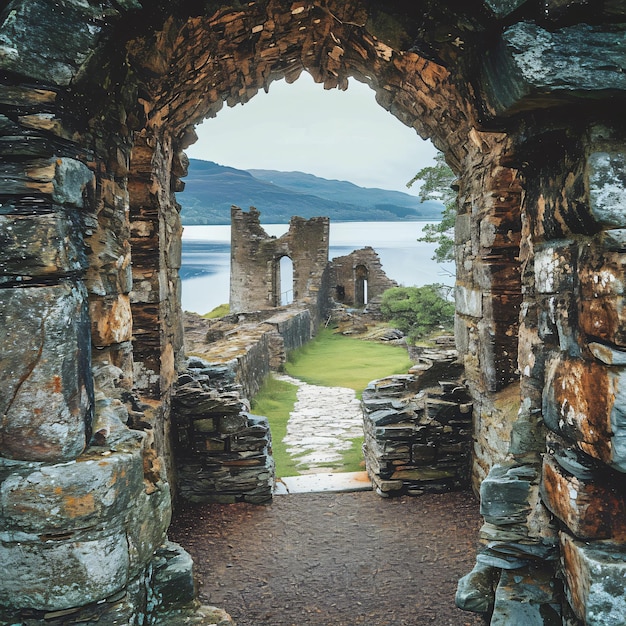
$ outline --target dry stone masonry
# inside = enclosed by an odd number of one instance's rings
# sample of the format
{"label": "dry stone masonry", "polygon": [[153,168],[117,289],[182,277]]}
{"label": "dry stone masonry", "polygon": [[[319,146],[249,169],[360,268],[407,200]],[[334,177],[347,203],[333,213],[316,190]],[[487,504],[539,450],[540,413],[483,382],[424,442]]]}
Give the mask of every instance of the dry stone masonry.
{"label": "dry stone masonry", "polygon": [[460,371],[455,350],[437,349],[422,349],[416,365],[408,375],[398,375],[374,381],[363,391],[362,400],[365,439],[364,450],[367,471],[377,493],[383,497],[442,492],[466,488],[469,483],[472,434],[472,403],[466,388],[458,378]]}
{"label": "dry stone masonry", "polygon": [[379,298],[386,289],[397,286],[396,282],[388,277],[383,270],[379,255],[369,246],[362,249],[353,251],[348,255],[332,258],[330,273],[330,283],[334,300],[337,302],[359,307],[372,303],[375,299]]}
{"label": "dry stone masonry", "polygon": [[166,618],[175,572],[191,577],[190,562],[165,541],[175,481],[171,408],[177,381],[185,366],[179,277],[181,226],[175,195],[187,168],[184,150],[195,140],[194,125],[223,106],[244,103],[279,78],[292,82],[305,70],[324,88],[346,88],[350,76],[370,84],[380,105],[441,149],[458,176],[456,341],[473,407],[472,485],[481,495],[485,524],[480,536],[485,545],[474,571],[459,585],[459,604],[486,613],[492,624],[614,625],[623,623],[625,420],[624,253],[626,249],[626,126],[626,8],[621,0],[417,0],[413,2],[366,0],[259,0],[245,3],[180,0],[6,0],[0,7],[0,486],[0,548],[7,572],[0,582],[0,622],[12,624],[96,623],[157,624],[220,619],[181,598],[172,616]]}

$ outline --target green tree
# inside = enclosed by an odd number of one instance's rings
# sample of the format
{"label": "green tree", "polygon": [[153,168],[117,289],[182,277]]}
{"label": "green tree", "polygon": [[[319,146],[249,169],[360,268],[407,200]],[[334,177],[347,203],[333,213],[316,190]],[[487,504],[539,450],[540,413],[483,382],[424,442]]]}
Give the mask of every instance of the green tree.
{"label": "green tree", "polygon": [[457,206],[457,193],[452,187],[456,177],[445,161],[443,153],[439,152],[435,158],[435,165],[421,169],[407,184],[409,188],[415,183],[421,181],[420,195],[421,201],[432,200],[442,202],[444,206],[441,223],[425,225],[422,236],[417,240],[437,244],[433,258],[436,262],[454,261],[454,241],[453,236]]}
{"label": "green tree", "polygon": [[440,284],[430,284],[419,287],[394,287],[385,291],[382,296],[381,305],[381,310],[385,319],[408,336],[409,340],[413,342],[426,336],[440,326],[449,329],[453,326],[455,308],[453,303],[446,299],[446,287]]}

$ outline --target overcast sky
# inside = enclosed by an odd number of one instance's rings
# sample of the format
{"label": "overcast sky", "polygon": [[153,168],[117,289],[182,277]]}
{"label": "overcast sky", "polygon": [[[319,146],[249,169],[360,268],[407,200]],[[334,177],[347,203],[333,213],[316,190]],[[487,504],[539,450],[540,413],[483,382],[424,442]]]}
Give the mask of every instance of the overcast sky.
{"label": "overcast sky", "polygon": [[189,157],[213,161],[240,169],[270,169],[286,171],[301,171],[330,179],[347,180],[361,186],[396,190],[417,194],[417,189],[408,190],[405,185],[419,169],[432,164],[436,148],[418,136],[414,129],[407,127],[376,103],[373,89],[351,78],[348,91],[324,90],[322,85],[314,83],[310,75],[303,73],[295,83],[290,85],[283,80],[271,84],[268,94],[261,90],[249,103],[231,108],[225,106],[215,118],[207,120],[195,129],[200,139],[186,151]]}

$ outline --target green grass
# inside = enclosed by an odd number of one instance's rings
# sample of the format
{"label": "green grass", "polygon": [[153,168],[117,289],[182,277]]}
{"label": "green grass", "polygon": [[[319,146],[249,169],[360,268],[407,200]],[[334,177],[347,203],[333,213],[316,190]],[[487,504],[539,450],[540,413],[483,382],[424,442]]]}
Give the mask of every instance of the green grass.
{"label": "green grass", "polygon": [[207,313],[202,316],[207,319],[213,319],[225,316],[229,314],[229,303],[225,303],[219,305]]}
{"label": "green grass", "polygon": [[311,384],[346,387],[355,390],[358,397],[370,381],[390,375],[406,373],[412,364],[405,349],[401,347],[361,340],[333,333],[332,329],[321,329],[315,339],[289,355],[285,368],[288,374]]}
{"label": "green grass", "polygon": [[347,472],[354,472],[363,471],[365,468],[365,462],[363,456],[362,446],[365,438],[362,436],[352,440],[351,448],[343,452],[342,457],[342,471]]}
{"label": "green grass", "polygon": [[287,421],[296,401],[297,387],[290,383],[269,376],[255,396],[251,404],[251,409],[254,414],[262,415],[268,418],[272,435],[272,446],[273,454],[276,465],[276,476],[295,476],[300,472],[296,467],[296,458],[292,457],[287,451],[283,440],[287,432]]}
{"label": "green grass", "polygon": [[[411,363],[404,348],[352,338],[333,333],[332,329],[324,329],[308,344],[290,354],[286,369],[289,374],[311,384],[346,387],[354,390],[359,395],[371,380],[398,373],[406,373]],[[297,465],[297,458],[290,455],[282,441],[287,431],[287,421],[296,401],[297,387],[284,381],[277,380],[270,376],[253,399],[251,408],[253,413],[266,416],[269,420],[272,436],[273,455],[276,463],[276,475],[280,477],[297,475],[307,466]],[[354,472],[364,470],[362,451],[363,437],[353,439],[351,448],[343,452],[339,471]],[[333,462],[332,466],[337,472],[338,464]]]}

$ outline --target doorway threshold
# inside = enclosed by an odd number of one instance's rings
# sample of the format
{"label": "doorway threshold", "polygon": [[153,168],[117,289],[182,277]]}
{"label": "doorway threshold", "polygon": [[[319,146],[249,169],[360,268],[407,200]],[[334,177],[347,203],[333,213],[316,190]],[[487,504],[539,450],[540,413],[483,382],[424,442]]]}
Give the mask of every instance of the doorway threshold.
{"label": "doorway threshold", "polygon": [[334,492],[344,492],[367,491],[372,490],[372,486],[366,471],[358,471],[360,472],[336,473],[320,473],[277,478],[274,491],[274,495],[283,495],[307,493]]}

